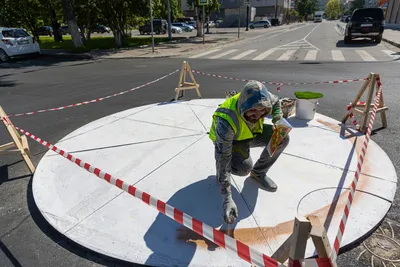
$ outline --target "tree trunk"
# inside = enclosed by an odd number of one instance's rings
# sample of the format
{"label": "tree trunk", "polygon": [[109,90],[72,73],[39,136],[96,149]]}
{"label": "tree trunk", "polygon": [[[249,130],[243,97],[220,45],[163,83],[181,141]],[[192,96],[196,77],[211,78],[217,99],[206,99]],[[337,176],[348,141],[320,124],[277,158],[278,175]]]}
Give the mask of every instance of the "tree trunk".
{"label": "tree trunk", "polygon": [[115,30],[114,35],[116,46],[116,48],[121,48],[122,44],[122,35],[121,31],[117,30]]}
{"label": "tree trunk", "polygon": [[197,33],[196,37],[200,37],[204,36],[202,34],[202,28],[199,14],[200,14],[199,8],[196,4],[195,8],[196,20]]}
{"label": "tree trunk", "polygon": [[72,0],[62,0],[63,10],[64,8],[64,14],[68,24],[69,29],[72,39],[72,41],[75,47],[82,47],[84,46],[83,41],[80,34],[77,23],[76,22],[73,7],[71,1]]}

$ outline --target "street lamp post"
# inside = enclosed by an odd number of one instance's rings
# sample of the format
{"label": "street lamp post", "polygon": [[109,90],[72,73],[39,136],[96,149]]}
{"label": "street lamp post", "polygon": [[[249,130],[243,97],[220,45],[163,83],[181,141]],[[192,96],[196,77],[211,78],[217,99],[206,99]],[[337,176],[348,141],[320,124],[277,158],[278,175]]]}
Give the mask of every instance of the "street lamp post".
{"label": "street lamp post", "polygon": [[154,54],[154,35],[153,30],[154,32],[153,25],[152,9],[152,0],[149,0],[150,8],[150,25],[151,29],[152,43],[152,51]]}
{"label": "street lamp post", "polygon": [[168,16],[168,39],[170,40],[172,39],[171,30],[171,13],[170,4],[170,0],[167,0],[167,4]]}
{"label": "street lamp post", "polygon": [[250,2],[248,1],[246,1],[246,6],[247,8],[246,13],[247,11],[246,18],[246,31],[250,30],[249,29],[249,19],[250,13],[249,15],[250,11]]}

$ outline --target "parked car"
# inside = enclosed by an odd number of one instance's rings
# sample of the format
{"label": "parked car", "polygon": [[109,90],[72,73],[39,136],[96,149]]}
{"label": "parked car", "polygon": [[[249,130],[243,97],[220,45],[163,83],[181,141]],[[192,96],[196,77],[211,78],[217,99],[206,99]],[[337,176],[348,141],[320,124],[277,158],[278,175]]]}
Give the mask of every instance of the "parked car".
{"label": "parked car", "polygon": [[181,33],[184,31],[179,27],[178,27],[171,25],[171,32],[174,33]]}
{"label": "parked car", "polygon": [[175,22],[171,24],[173,25],[171,26],[174,26],[182,28],[183,31],[188,32],[192,32],[194,29],[194,27],[189,25],[185,23],[179,22]]}
{"label": "parked car", "polygon": [[42,26],[36,29],[36,34],[39,36],[43,36],[43,35],[52,37],[53,33],[53,30],[51,26]]}
{"label": "parked car", "polygon": [[[159,33],[165,34],[167,31],[167,26],[168,24],[166,20],[162,19],[153,19],[153,32],[157,33],[155,34],[161,34]],[[147,34],[151,34],[151,27],[150,22],[147,22],[146,24],[139,27],[139,31],[141,35]]]}
{"label": "parked car", "polygon": [[256,21],[249,23],[249,27],[250,29],[261,28],[267,28],[271,27],[271,22],[267,20],[264,20],[260,21]]}
{"label": "parked car", "polygon": [[39,45],[32,36],[29,35],[24,29],[20,28],[0,28],[0,61],[4,61],[4,62],[8,61],[13,57],[31,54],[40,54],[40,49]]}
{"label": "parked car", "polygon": [[101,24],[96,24],[92,26],[90,30],[93,34],[94,32],[98,33],[110,33],[111,31],[111,29],[110,28],[105,26]]}
{"label": "parked car", "polygon": [[383,34],[385,25],[384,13],[381,8],[363,8],[354,10],[350,20],[346,25],[344,40],[346,44],[350,42],[353,38],[366,37],[370,38],[376,43],[380,43],[382,39]]}
{"label": "parked car", "polygon": [[185,23],[189,25],[192,26],[195,30],[197,28],[196,21],[189,21]]}

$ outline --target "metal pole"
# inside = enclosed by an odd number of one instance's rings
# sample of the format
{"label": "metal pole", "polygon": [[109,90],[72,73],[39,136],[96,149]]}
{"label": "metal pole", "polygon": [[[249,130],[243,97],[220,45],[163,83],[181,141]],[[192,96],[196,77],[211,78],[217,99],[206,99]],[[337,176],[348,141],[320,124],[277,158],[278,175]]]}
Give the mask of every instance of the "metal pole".
{"label": "metal pole", "polygon": [[203,44],[205,44],[205,29],[204,25],[205,21],[205,5],[202,5],[202,28],[203,40]]}
{"label": "metal pole", "polygon": [[247,8],[246,23],[246,31],[250,30],[249,29],[249,14],[250,6],[251,5],[247,4]]}
{"label": "metal pole", "polygon": [[153,1],[149,0],[150,6],[150,24],[151,28],[152,44],[152,51],[154,54],[154,37],[153,30],[154,32],[153,25],[152,9],[152,2]]}
{"label": "metal pole", "polygon": [[171,13],[170,4],[170,0],[167,0],[167,4],[168,16],[168,39],[170,40],[172,39],[171,30]]}
{"label": "metal pole", "polygon": [[238,38],[240,38],[240,12],[241,4],[241,0],[239,0],[239,4],[238,17]]}

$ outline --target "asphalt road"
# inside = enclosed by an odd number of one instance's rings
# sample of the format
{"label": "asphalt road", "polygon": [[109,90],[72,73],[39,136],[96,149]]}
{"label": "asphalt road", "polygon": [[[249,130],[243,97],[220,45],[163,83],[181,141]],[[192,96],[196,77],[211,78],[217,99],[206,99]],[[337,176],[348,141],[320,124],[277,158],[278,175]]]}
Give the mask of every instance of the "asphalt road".
{"label": "asphalt road", "polygon": [[251,39],[230,45],[203,52],[196,52],[186,57],[191,58],[217,59],[244,60],[297,61],[324,62],[338,61],[339,62],[363,62],[392,61],[400,58],[400,49],[384,42],[376,44],[366,39],[360,39],[354,40],[352,44],[344,44],[343,40],[343,36],[336,27],[337,21],[324,21],[321,23],[307,23],[300,27],[283,29],[278,26],[274,32]]}
{"label": "asphalt road", "polygon": [[[33,111],[48,108],[57,107],[92,99],[129,89],[156,79],[180,67],[182,62],[181,58],[167,59],[118,59],[59,62],[48,59],[6,64],[0,64],[0,104],[8,114]],[[44,220],[33,201],[31,183],[32,178],[24,164],[18,156],[1,156],[0,164],[0,266],[123,266],[122,262],[109,259],[83,248],[61,236]],[[400,120],[399,91],[400,77],[398,73],[399,66],[397,62],[357,63],[319,63],[262,61],[189,59],[192,69],[225,76],[268,81],[301,82],[364,78],[371,72],[379,73],[384,86],[384,99],[389,108],[388,119],[389,128],[377,131],[372,137],[386,152],[394,163],[397,173],[400,169],[400,142],[398,138]],[[14,124],[48,141],[55,143],[70,132],[94,120],[129,108],[172,99],[178,79],[177,73],[159,82],[118,97],[111,98],[100,102],[62,110],[11,118]],[[325,95],[318,108],[319,112],[339,120],[343,115],[346,106],[354,97],[362,83],[297,86],[284,86],[277,94],[282,97],[293,97],[293,92],[299,89],[318,90]],[[236,81],[195,74],[204,98],[224,97],[226,91],[236,90],[240,91],[244,83]],[[338,266],[371,266],[371,257],[361,243],[338,257]],[[399,199],[398,193],[385,222],[400,222]],[[36,165],[46,151],[42,146],[29,141]],[[9,134],[0,126],[0,145],[10,141]],[[393,257],[399,254],[400,248],[395,246],[389,253]],[[304,33],[310,32],[315,25],[304,26]],[[189,91],[185,97],[195,97],[195,93]],[[373,128],[379,128],[381,124],[378,118]],[[292,40],[302,36],[299,32]],[[268,86],[275,93],[275,86]],[[368,240],[376,240],[373,234]],[[399,240],[397,231],[394,239]]]}

